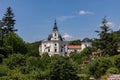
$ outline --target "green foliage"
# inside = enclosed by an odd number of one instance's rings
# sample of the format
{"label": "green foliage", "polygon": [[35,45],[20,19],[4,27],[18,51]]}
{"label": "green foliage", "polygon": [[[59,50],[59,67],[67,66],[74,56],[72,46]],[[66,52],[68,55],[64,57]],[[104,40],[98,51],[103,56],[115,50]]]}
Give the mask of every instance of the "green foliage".
{"label": "green foliage", "polygon": [[14,18],[14,13],[12,11],[11,7],[8,7],[6,13],[5,13],[3,18],[2,19],[3,26],[4,28],[2,29],[5,29],[5,34],[8,34],[10,32],[14,32],[15,31],[14,27],[15,21],[13,18]]}
{"label": "green foliage", "polygon": [[109,68],[106,72],[106,74],[119,74],[120,73],[118,68],[110,67],[112,68]]}
{"label": "green foliage", "polygon": [[3,39],[7,36],[5,35],[9,34],[10,32],[14,32],[18,30],[14,29],[15,20],[13,19],[14,17],[14,15],[12,11],[11,7],[8,7],[6,12],[3,17],[1,21],[0,19],[0,46],[3,46],[3,41],[4,43]]}
{"label": "green foliage", "polygon": [[113,65],[110,59],[108,58],[101,58],[101,59],[98,66],[97,65],[97,69],[96,73],[97,71],[97,76],[100,77],[102,75],[104,75],[107,69],[113,66]]}
{"label": "green foliage", "polygon": [[70,45],[81,45],[81,41],[79,40],[72,40],[74,41],[70,41],[69,44]]}
{"label": "green foliage", "polygon": [[47,63],[48,62],[43,61],[40,57],[35,57],[31,56],[27,58],[26,61],[26,65],[30,67],[27,67],[31,70],[35,70],[38,69],[42,70],[46,69],[47,65],[46,67]]}
{"label": "green foliage", "polygon": [[25,56],[20,54],[13,54],[9,56],[8,59],[7,58],[5,64],[11,69],[16,69],[14,68],[25,66]]}
{"label": "green foliage", "polygon": [[94,45],[98,48],[96,49],[101,49],[102,50],[102,54],[103,56],[107,55],[111,56],[117,54],[118,45],[116,44],[118,44],[118,40],[116,36],[112,31],[108,25],[107,27],[107,21],[105,17],[102,22],[102,26],[100,27],[101,29],[101,31],[96,31],[98,34],[100,38],[101,39],[98,39],[94,42],[97,42],[92,44],[96,44]]}
{"label": "green foliage", "polygon": [[113,57],[114,63],[114,64],[120,71],[120,55],[117,55]]}
{"label": "green foliage", "polygon": [[[80,68],[81,68],[82,63],[77,60],[81,60],[80,55],[80,53],[72,54],[70,54],[70,57],[67,57],[58,55],[54,55],[50,57],[49,57],[47,53],[46,53],[40,57],[28,56],[26,54],[26,56],[19,53],[17,54],[10,54],[7,59],[6,57],[5,60],[3,57],[3,61],[0,65],[0,79],[5,80],[10,80],[8,79],[14,80],[18,79],[19,80],[46,80],[66,80],[88,80],[91,75],[95,77],[95,78],[99,78],[107,74],[112,73],[120,73],[119,70],[119,66],[119,62],[116,62],[119,60],[119,55],[118,55],[112,57],[108,57],[94,58],[88,65],[84,65],[85,70],[82,70],[82,73]],[[79,66],[78,64],[79,62]]]}
{"label": "green foliage", "polygon": [[5,76],[7,76],[8,70],[10,69],[6,68],[8,67],[4,65],[0,65],[0,77]]}
{"label": "green foliage", "polygon": [[81,61],[82,55],[81,57],[80,53],[73,52],[71,53],[70,53],[69,57],[70,55],[70,57],[75,63],[80,64],[82,63],[82,59]]}
{"label": "green foliage", "polygon": [[50,80],[77,80],[77,74],[76,76],[77,73],[75,68],[73,64],[72,66],[72,64],[69,60],[68,58],[60,58],[62,59],[57,59],[57,60],[51,63],[50,70],[51,68],[50,73]]}
{"label": "green foliage", "polygon": [[9,46],[12,48],[12,53],[20,53],[24,54],[27,53],[27,48],[25,42],[21,39],[23,38],[21,38],[15,33],[9,33],[4,39],[4,45]]}
{"label": "green foliage", "polygon": [[82,51],[79,53],[74,52],[70,53],[69,57],[74,61],[72,62],[74,62],[78,65],[82,64],[85,59],[88,58],[89,58],[90,54],[91,56],[92,50],[90,47],[85,48],[83,51]]}
{"label": "green foliage", "polygon": [[78,74],[78,76],[80,79],[78,80],[89,80],[89,75],[87,74]]}
{"label": "green foliage", "polygon": [[80,52],[81,57],[89,57],[89,54],[90,56],[92,52],[92,48],[90,47],[86,47],[85,49]]}
{"label": "green foliage", "polygon": [[28,43],[27,44],[27,48],[28,50],[27,55],[30,56],[34,56],[38,57],[39,55],[39,49],[38,51],[39,46],[41,43],[41,41],[36,41],[38,42]]}
{"label": "green foliage", "polygon": [[96,70],[97,72],[97,67],[99,64],[99,59],[96,59],[92,61],[88,66],[88,70],[90,75],[94,75],[92,76],[97,77]]}
{"label": "green foliage", "polygon": [[120,41],[119,43],[120,39],[120,30],[116,31],[113,33],[115,34],[117,39],[118,39],[118,46],[120,50]]}
{"label": "green foliage", "polygon": [[0,63],[2,63],[4,57],[1,53],[0,56]]}
{"label": "green foliage", "polygon": [[96,59],[91,62],[88,67],[89,73],[92,75],[94,75],[94,77],[98,78],[106,73],[106,70],[110,68],[110,67],[114,67],[113,66],[112,62],[109,57],[104,57],[102,58]]}
{"label": "green foliage", "polygon": [[103,80],[107,80],[107,79],[109,75],[107,74],[100,77],[102,78],[99,79]]}
{"label": "green foliage", "polygon": [[12,49],[11,46],[9,46],[5,45],[4,47],[0,47],[0,54],[4,56],[2,57],[8,57],[8,55],[12,53]]}

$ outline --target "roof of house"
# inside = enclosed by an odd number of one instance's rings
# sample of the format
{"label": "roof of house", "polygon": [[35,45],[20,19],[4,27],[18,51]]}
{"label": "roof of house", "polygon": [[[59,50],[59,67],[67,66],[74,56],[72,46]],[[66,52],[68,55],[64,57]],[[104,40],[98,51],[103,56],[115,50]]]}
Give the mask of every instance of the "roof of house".
{"label": "roof of house", "polygon": [[68,45],[67,48],[70,49],[81,49],[81,45]]}

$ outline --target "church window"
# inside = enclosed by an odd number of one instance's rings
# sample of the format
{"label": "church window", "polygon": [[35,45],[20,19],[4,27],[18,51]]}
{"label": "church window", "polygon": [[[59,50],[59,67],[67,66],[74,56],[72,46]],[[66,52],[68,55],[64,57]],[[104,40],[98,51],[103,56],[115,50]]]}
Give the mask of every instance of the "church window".
{"label": "church window", "polygon": [[56,32],[55,35],[56,37]]}
{"label": "church window", "polygon": [[48,49],[48,52],[50,52],[50,49]]}
{"label": "church window", "polygon": [[65,52],[65,56],[67,53],[68,52]]}
{"label": "church window", "polygon": [[57,46],[57,44],[54,45]]}
{"label": "church window", "polygon": [[55,49],[55,52],[57,52],[57,49]]}
{"label": "church window", "polygon": [[61,49],[61,52],[63,52],[63,49]]}
{"label": "church window", "polygon": [[75,52],[77,52],[76,48],[74,51]]}
{"label": "church window", "polygon": [[46,45],[43,46],[46,47]]}

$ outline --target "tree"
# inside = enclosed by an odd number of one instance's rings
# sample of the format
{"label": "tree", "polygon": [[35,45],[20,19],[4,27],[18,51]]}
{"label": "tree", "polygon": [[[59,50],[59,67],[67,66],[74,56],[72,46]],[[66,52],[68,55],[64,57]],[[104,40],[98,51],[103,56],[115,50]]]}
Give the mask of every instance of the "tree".
{"label": "tree", "polygon": [[116,32],[115,30],[114,35],[116,35],[116,37],[118,40],[118,47],[120,50],[120,41],[119,43],[120,39],[120,30],[117,31]]}
{"label": "tree", "polygon": [[118,49],[117,44],[118,41],[112,31],[112,29],[110,29],[110,27],[106,24],[108,23],[105,17],[102,22],[102,24],[100,28],[101,28],[101,31],[96,31],[98,34],[100,39],[97,39],[97,48],[102,50],[103,54],[102,53],[103,56],[107,55],[111,55],[109,56],[114,55],[117,53],[117,47]]}
{"label": "tree", "polygon": [[91,47],[87,47],[82,51],[80,53],[81,57],[89,57],[89,54],[90,56],[92,52],[92,48]]}
{"label": "tree", "polygon": [[68,58],[60,58],[62,59],[58,59],[51,63],[50,68],[51,69],[50,72],[50,80],[78,80],[77,76],[77,72],[75,68]]}
{"label": "tree", "polygon": [[3,19],[2,17],[3,29],[5,30],[5,34],[7,34],[7,33],[16,31],[16,29],[14,29],[15,21],[17,20],[13,19],[14,17],[14,13],[12,11],[11,7],[8,7],[6,13],[5,12]]}
{"label": "tree", "polygon": [[0,65],[0,77],[5,76],[7,76],[8,70],[10,69],[6,68],[8,67],[4,65]]}
{"label": "tree", "polygon": [[1,36],[0,34],[1,37],[0,37],[2,41],[3,39],[8,33],[13,32],[18,30],[14,29],[15,21],[17,20],[13,19],[14,17],[14,15],[10,6],[9,8],[8,6],[7,10],[2,19],[0,22],[0,32]]}
{"label": "tree", "polygon": [[120,71],[120,55],[117,55],[113,57],[114,64]]}
{"label": "tree", "polygon": [[89,74],[94,76],[96,78],[100,78],[103,74],[104,76],[107,70],[108,69],[114,66],[113,65],[113,64],[110,57],[100,57],[102,58],[97,58],[90,62],[88,68]]}
{"label": "tree", "polygon": [[9,56],[6,60],[5,64],[11,69],[16,69],[14,68],[25,66],[26,62],[25,56],[21,54],[11,54],[13,55],[9,55]]}
{"label": "tree", "polygon": [[113,67],[109,68],[106,72],[106,74],[119,74],[120,73],[118,68]]}
{"label": "tree", "polygon": [[27,48],[25,42],[21,39],[23,38],[21,38],[15,33],[12,32],[8,34],[4,39],[4,45],[8,46],[12,48],[12,53],[17,53],[26,54],[27,52]]}
{"label": "tree", "polygon": [[80,54],[80,53],[79,53],[74,52],[70,53],[69,57],[76,63],[78,64],[78,65],[82,63],[82,58]]}
{"label": "tree", "polygon": [[41,43],[41,41],[36,41],[38,42],[28,43],[27,42],[27,47],[29,51],[27,53],[28,56],[32,56],[39,57],[40,55],[39,56],[39,52],[38,48]]}
{"label": "tree", "polygon": [[70,41],[69,44],[70,45],[81,45],[81,41],[79,40],[72,40],[74,41]]}
{"label": "tree", "polygon": [[3,31],[3,26],[4,26],[2,21],[0,19],[0,46],[2,46],[3,42],[3,35],[4,35],[3,33],[4,29]]}
{"label": "tree", "polygon": [[96,77],[97,77],[96,70],[97,72],[97,67],[99,64],[99,59],[94,59],[96,60],[91,61],[88,66],[88,73],[93,76]]}
{"label": "tree", "polygon": [[6,12],[3,17],[1,21],[0,19],[0,54],[5,55],[3,56],[8,57],[6,56],[12,52],[12,50],[11,46],[4,45],[4,38],[8,35],[10,34],[8,33],[12,33],[18,30],[14,29],[15,21],[16,20],[12,18],[14,18],[14,15],[12,11],[11,7],[8,7]]}

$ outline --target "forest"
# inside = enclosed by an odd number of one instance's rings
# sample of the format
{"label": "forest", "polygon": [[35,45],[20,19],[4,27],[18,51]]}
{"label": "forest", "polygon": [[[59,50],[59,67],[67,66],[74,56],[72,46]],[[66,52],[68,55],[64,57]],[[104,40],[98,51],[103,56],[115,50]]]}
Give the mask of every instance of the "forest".
{"label": "forest", "polygon": [[[106,17],[103,18],[101,24],[100,29],[95,31],[95,34],[98,34],[99,38],[91,39],[92,43],[92,47],[88,47],[79,53],[73,52],[68,56],[63,56],[57,55],[57,54],[50,57],[48,53],[44,53],[44,54],[40,56],[38,50],[38,48],[41,43],[41,41],[30,43],[26,42],[16,33],[17,29],[14,28],[15,22],[14,15],[12,11],[11,7],[8,7],[6,12],[3,17],[0,21],[0,80],[95,80],[106,80],[109,75],[112,74],[120,74],[120,30],[116,31],[114,31],[107,25],[107,21]],[[81,40],[73,40],[75,41],[70,41],[69,45],[70,44],[74,45],[81,44]]]}

